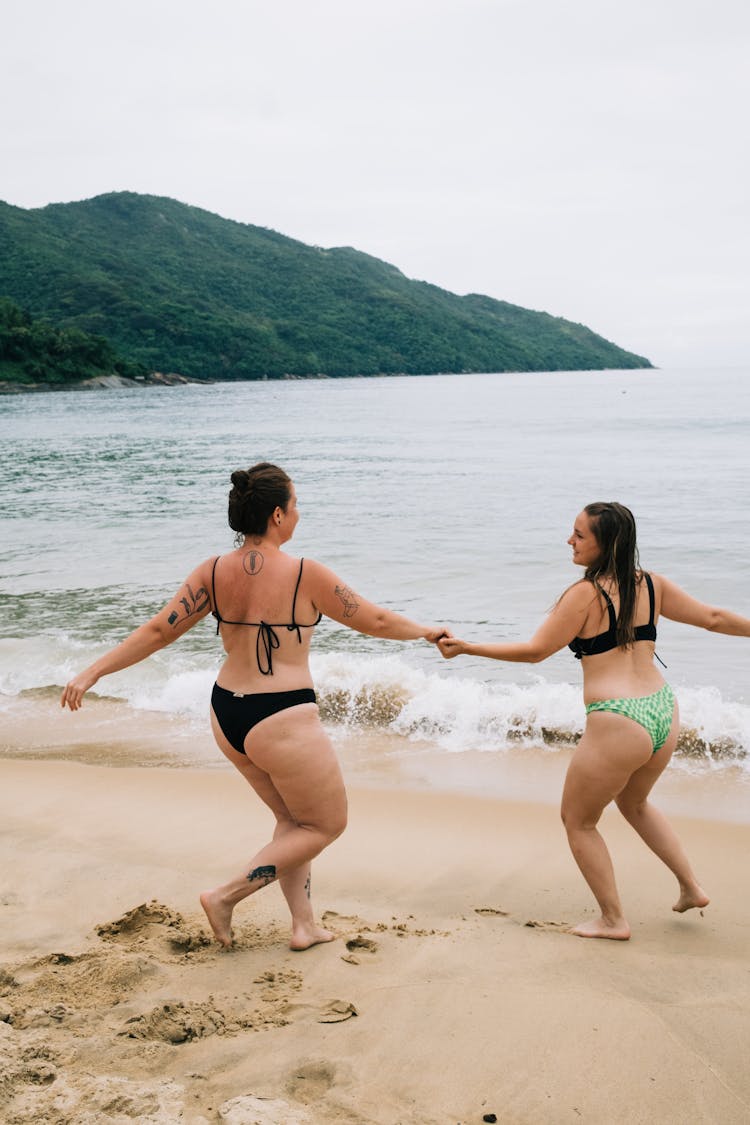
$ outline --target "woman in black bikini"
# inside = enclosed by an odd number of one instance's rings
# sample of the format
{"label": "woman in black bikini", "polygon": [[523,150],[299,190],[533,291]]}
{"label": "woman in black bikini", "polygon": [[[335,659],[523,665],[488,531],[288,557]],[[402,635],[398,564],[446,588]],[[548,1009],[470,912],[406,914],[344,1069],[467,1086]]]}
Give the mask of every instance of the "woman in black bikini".
{"label": "woman in black bikini", "polygon": [[346,795],[339,764],[319,718],[308,660],[312,631],[323,615],[364,634],[398,640],[425,639],[434,644],[448,630],[424,626],[363,600],[326,567],[312,560],[293,559],[280,548],[291,539],[299,518],[294,484],[283,470],[266,462],[233,473],[229,502],[229,524],[243,542],[235,551],[200,563],[164,609],[66,685],[60,704],[77,711],[85,692],[103,676],[131,666],[176,640],[210,612],[216,617],[226,654],[211,696],[211,724],[218,746],[274,813],[277,822],[272,840],[233,878],[199,897],[217,940],[226,948],[232,944],[231,918],[235,904],[272,882],[278,881],[292,915],[291,949],[302,950],[335,936],[316,924],[310,899],[310,861],[343,832],[346,825]]}

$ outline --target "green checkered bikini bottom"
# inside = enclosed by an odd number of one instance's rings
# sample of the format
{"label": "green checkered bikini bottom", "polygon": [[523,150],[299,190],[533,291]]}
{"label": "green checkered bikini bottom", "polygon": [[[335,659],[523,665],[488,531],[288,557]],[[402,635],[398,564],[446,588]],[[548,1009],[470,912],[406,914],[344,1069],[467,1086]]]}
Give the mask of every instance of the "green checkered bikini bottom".
{"label": "green checkered bikini bottom", "polygon": [[635,721],[647,731],[652,739],[653,753],[657,752],[664,744],[669,734],[673,720],[675,699],[671,688],[667,683],[657,693],[642,697],[602,700],[589,703],[586,707],[586,714],[595,711],[610,712],[623,715]]}

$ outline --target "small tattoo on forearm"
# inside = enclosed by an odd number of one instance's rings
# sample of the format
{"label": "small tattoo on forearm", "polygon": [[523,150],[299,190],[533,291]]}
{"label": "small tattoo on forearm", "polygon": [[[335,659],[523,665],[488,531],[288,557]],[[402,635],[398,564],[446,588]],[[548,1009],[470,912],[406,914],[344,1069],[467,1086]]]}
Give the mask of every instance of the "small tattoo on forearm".
{"label": "small tattoo on forearm", "polygon": [[342,601],[344,608],[344,617],[349,618],[353,616],[359,607],[359,603],[355,594],[348,586],[337,586],[335,588],[335,594]]}
{"label": "small tattoo on forearm", "polygon": [[273,864],[254,868],[247,876],[247,882],[261,881],[264,887],[276,879],[276,868]]}
{"label": "small tattoo on forearm", "polygon": [[258,574],[263,567],[264,563],[264,556],[260,551],[253,549],[243,555],[242,562],[243,568],[247,574],[252,576]]}
{"label": "small tattoo on forearm", "polygon": [[186,594],[178,599],[182,610],[173,610],[168,617],[168,623],[173,626],[182,620],[186,620],[205,609],[210,604],[208,593],[205,587],[200,587],[195,593],[189,583],[185,583]]}
{"label": "small tattoo on forearm", "polygon": [[311,897],[311,874],[308,874],[304,888],[307,898],[310,899]]}

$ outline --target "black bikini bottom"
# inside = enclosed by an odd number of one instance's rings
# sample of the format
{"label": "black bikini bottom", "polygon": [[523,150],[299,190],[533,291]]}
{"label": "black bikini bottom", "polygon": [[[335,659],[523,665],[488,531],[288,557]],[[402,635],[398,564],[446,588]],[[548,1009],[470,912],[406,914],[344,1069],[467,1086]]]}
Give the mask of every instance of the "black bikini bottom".
{"label": "black bikini bottom", "polygon": [[246,736],[252,728],[264,719],[288,708],[307,703],[316,703],[316,696],[312,687],[282,692],[256,693],[244,695],[236,694],[214,683],[211,699],[211,704],[222,732],[233,747],[240,753],[245,754],[244,744]]}

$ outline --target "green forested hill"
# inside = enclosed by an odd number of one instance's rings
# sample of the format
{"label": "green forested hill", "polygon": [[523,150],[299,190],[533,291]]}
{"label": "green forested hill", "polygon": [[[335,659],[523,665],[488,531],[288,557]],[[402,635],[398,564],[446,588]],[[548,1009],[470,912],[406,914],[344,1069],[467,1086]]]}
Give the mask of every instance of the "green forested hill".
{"label": "green forested hill", "polygon": [[41,319],[33,319],[8,298],[0,297],[0,385],[10,385],[12,389],[30,385],[53,389],[85,380],[114,375],[130,379],[145,379],[147,372],[141,365],[122,360],[106,339],[83,332],[76,328],[58,328]]}
{"label": "green forested hill", "polygon": [[234,222],[170,199],[124,192],[27,211],[0,202],[0,295],[11,299],[33,317],[43,317],[57,328],[75,329],[106,339],[125,361],[161,371],[176,371],[195,378],[230,379],[325,374],[332,376],[395,373],[552,370],[650,367],[649,361],[618,348],[581,325],[478,295],[460,297],[432,285],[408,279],[391,265],[349,248],[324,249],[303,244],[267,229]]}

